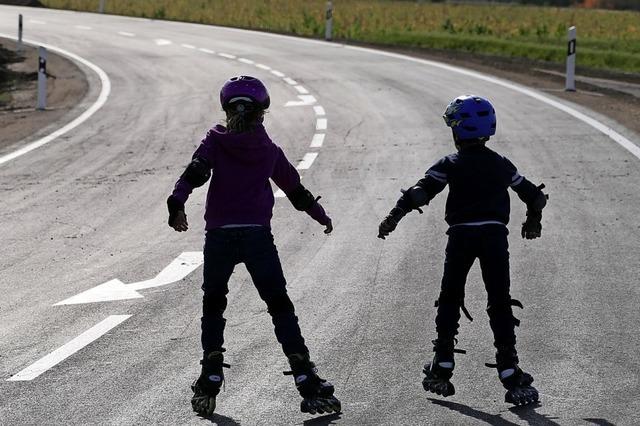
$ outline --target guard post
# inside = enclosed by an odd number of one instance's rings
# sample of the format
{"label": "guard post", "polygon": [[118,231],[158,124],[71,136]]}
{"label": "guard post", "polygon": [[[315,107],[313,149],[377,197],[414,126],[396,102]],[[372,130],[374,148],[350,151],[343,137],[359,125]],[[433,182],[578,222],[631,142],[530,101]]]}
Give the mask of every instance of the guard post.
{"label": "guard post", "polygon": [[38,77],[38,86],[37,109],[40,110],[46,110],[47,81],[47,73],[46,69],[47,57],[47,51],[44,47],[40,46],[39,49]]}
{"label": "guard post", "polygon": [[104,13],[105,7],[105,0],[100,0],[99,3],[99,13]]}
{"label": "guard post", "polygon": [[22,40],[23,34],[23,15],[19,13],[18,32],[18,39],[17,44],[16,51],[18,54],[22,53],[23,49],[23,44]]}
{"label": "guard post", "polygon": [[328,2],[327,0],[326,11],[325,34],[325,40],[330,41],[332,40],[333,15],[333,5],[331,0],[329,0]]}
{"label": "guard post", "polygon": [[571,26],[568,31],[568,47],[567,51],[566,72],[566,80],[565,91],[576,91],[575,80],[576,54],[576,26]]}

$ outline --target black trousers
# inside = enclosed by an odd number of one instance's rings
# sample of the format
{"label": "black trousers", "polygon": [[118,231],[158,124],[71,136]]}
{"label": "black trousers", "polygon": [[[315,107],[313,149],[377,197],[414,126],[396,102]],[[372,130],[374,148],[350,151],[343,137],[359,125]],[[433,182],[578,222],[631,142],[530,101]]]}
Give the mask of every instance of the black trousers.
{"label": "black trousers", "polygon": [[216,350],[222,350],[224,342],[224,330],[226,321],[223,315],[227,305],[228,282],[236,264],[244,263],[262,300],[266,302],[268,311],[271,316],[276,336],[286,355],[308,352],[298,324],[293,305],[286,291],[286,284],[278,254],[270,229],[263,227],[244,227],[242,228],[224,228],[209,230],[206,234],[204,250],[204,267],[202,332],[202,346],[205,353]]}
{"label": "black trousers", "polygon": [[437,340],[436,351],[445,357],[453,356],[454,337],[458,332],[460,316],[460,309],[463,305],[467,275],[476,258],[479,259],[483,279],[488,296],[488,312],[490,323],[494,336],[494,344],[498,350],[497,358],[499,363],[517,361],[515,348],[516,338],[514,330],[517,320],[513,317],[510,293],[508,231],[505,226],[492,224],[477,226],[458,226],[450,228],[447,233],[449,237],[446,249],[446,256],[436,319]]}

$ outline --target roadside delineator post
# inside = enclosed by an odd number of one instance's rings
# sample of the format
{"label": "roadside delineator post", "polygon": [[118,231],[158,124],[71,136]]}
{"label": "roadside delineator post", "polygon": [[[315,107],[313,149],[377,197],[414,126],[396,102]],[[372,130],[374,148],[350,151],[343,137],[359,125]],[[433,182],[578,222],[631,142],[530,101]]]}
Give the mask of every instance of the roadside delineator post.
{"label": "roadside delineator post", "polygon": [[333,5],[331,0],[329,0],[330,1],[327,1],[326,9],[326,13],[325,36],[325,40],[330,41],[332,40],[333,15]]}
{"label": "roadside delineator post", "polygon": [[575,80],[576,54],[576,26],[571,26],[568,31],[568,47],[567,51],[566,74],[566,80],[565,91],[576,91]]}
{"label": "roadside delineator post", "polygon": [[46,110],[47,79],[46,65],[47,59],[47,51],[44,47],[40,46],[39,49],[38,79],[38,86],[37,109],[40,110]]}
{"label": "roadside delineator post", "polygon": [[99,3],[99,13],[104,13],[105,5],[105,0],[100,0]]}
{"label": "roadside delineator post", "polygon": [[23,36],[23,18],[22,14],[19,14],[18,31],[18,39],[17,44],[16,51],[18,54],[22,53],[23,49],[22,34]]}

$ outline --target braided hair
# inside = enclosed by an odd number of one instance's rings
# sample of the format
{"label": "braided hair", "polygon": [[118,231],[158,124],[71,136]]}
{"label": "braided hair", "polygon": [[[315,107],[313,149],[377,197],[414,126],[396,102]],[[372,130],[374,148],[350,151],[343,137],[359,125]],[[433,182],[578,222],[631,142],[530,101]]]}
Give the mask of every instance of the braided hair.
{"label": "braided hair", "polygon": [[254,130],[257,126],[263,122],[263,118],[266,111],[255,104],[254,102],[242,100],[231,103],[225,110],[227,116],[226,119],[227,128],[230,133],[240,133]]}

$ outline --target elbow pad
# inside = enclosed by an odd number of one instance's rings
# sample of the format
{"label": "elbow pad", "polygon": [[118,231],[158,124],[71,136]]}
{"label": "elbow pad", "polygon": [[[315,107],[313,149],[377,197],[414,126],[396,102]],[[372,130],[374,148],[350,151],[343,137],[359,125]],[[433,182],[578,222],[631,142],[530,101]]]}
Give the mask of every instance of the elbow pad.
{"label": "elbow pad", "polygon": [[416,185],[406,190],[401,190],[402,194],[403,194],[398,201],[397,206],[406,212],[409,212],[413,210],[418,210],[421,214],[422,212],[420,208],[421,207],[428,204],[432,197],[430,197],[427,191],[420,185]]}
{"label": "elbow pad", "polygon": [[317,200],[309,190],[305,188],[301,183],[293,191],[286,195],[290,201],[295,209],[299,211],[305,211],[312,207]]}
{"label": "elbow pad", "polygon": [[209,179],[211,175],[211,168],[207,160],[201,157],[194,157],[183,173],[182,176],[189,184],[195,188],[199,187],[205,184]]}

